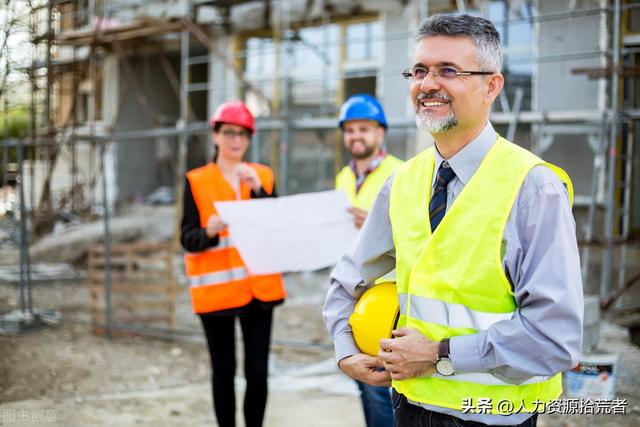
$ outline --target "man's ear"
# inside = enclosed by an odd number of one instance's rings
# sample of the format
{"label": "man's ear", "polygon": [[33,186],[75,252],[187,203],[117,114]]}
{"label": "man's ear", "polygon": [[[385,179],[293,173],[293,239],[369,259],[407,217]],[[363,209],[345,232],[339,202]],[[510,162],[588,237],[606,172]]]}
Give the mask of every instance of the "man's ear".
{"label": "man's ear", "polygon": [[378,140],[381,145],[384,140],[385,133],[385,129],[384,127],[380,125],[377,130],[377,134]]}
{"label": "man's ear", "polygon": [[504,78],[501,73],[497,73],[491,75],[487,77],[487,82],[485,96],[485,100],[487,104],[492,104],[502,90],[504,86]]}

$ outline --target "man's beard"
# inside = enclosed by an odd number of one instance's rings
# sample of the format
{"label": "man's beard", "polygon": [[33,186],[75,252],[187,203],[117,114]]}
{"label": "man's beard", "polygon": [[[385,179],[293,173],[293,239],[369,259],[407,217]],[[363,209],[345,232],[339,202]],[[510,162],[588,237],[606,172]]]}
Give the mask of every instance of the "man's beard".
{"label": "man's beard", "polygon": [[353,152],[350,147],[351,156],[355,159],[359,160],[363,159],[367,159],[373,155],[377,148],[375,145],[371,146],[367,145],[362,141],[354,141],[354,143],[360,142],[365,146],[365,150],[361,152]]}
{"label": "man's beard", "polygon": [[434,134],[441,133],[450,130],[458,125],[457,119],[454,113],[452,113],[444,117],[439,118],[431,117],[427,114],[416,114],[415,121],[418,128],[429,133]]}
{"label": "man's beard", "polygon": [[[445,132],[452,129],[458,125],[457,119],[454,112],[452,110],[449,114],[443,117],[435,117],[429,112],[416,112],[415,121],[417,127],[422,130],[434,134]],[[418,97],[417,102],[416,111],[419,111],[420,107],[420,102],[424,99],[444,99],[449,101],[452,99],[445,95],[441,95],[432,93],[426,94],[421,93]]]}

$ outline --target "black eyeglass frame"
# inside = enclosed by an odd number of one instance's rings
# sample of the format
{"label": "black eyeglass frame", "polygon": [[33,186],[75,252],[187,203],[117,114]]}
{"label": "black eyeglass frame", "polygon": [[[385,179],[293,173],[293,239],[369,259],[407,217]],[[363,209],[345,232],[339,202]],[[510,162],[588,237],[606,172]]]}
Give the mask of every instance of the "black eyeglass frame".
{"label": "black eyeglass frame", "polygon": [[237,137],[251,139],[251,132],[248,130],[243,130],[236,132],[235,130],[229,129],[225,129],[223,130],[219,130],[218,133],[220,133],[224,136],[228,138],[235,138]]}

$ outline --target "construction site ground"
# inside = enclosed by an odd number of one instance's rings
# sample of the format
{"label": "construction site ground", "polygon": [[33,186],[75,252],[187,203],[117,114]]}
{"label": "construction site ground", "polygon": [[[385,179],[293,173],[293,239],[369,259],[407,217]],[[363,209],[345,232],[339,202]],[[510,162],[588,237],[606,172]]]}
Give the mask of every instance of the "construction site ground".
{"label": "construction site ground", "polygon": [[[179,299],[178,313],[181,330],[192,331],[180,339],[139,336],[117,336],[110,340],[92,334],[88,307],[89,293],[82,279],[59,281],[38,281],[33,286],[34,307],[60,310],[62,320],[56,325],[21,336],[0,336],[0,426],[37,426],[49,424],[65,426],[216,426],[211,407],[208,356],[197,319],[189,311],[188,298]],[[276,309],[273,337],[274,341],[270,369],[270,392],[265,425],[274,427],[301,426],[364,426],[355,384],[336,370],[330,343],[321,318],[321,306],[327,286],[327,271],[310,274],[292,274],[287,276],[289,297],[286,303]],[[602,323],[600,348],[620,354],[617,397],[627,400],[626,415],[541,415],[540,426],[640,426],[640,349],[629,343],[627,330],[609,323]],[[0,283],[0,314],[19,307],[19,289],[16,283]],[[244,383],[240,367],[237,378],[238,412],[239,425],[243,425],[241,413]],[[2,258],[6,266],[17,254],[4,251]],[[238,349],[239,361],[243,351]]]}

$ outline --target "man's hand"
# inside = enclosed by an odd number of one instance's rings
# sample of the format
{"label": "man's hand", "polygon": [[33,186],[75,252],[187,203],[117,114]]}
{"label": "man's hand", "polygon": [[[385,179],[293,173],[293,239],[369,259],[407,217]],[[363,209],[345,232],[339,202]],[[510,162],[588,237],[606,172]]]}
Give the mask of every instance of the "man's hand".
{"label": "man's hand", "polygon": [[366,354],[360,353],[341,359],[338,363],[339,368],[346,374],[353,379],[375,386],[391,386],[391,378],[389,372],[382,370],[375,370],[381,367],[377,358],[370,356]]}
{"label": "man's hand", "polygon": [[206,233],[207,237],[211,238],[215,237],[218,233],[227,228],[227,224],[223,222],[221,218],[217,215],[211,215],[208,220],[206,228]]}
{"label": "man's hand", "polygon": [[378,358],[393,380],[400,380],[427,376],[432,375],[435,371],[435,361],[437,357],[439,344],[427,338],[415,329],[404,327],[391,332],[397,338],[385,339],[380,340],[381,348]]}
{"label": "man's hand", "polygon": [[354,219],[354,223],[357,228],[360,229],[364,223],[367,217],[368,213],[368,211],[363,210],[359,208],[354,207],[350,207],[352,208],[346,209],[353,215]]}

